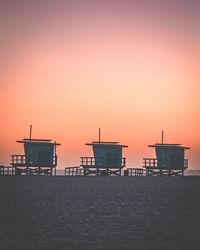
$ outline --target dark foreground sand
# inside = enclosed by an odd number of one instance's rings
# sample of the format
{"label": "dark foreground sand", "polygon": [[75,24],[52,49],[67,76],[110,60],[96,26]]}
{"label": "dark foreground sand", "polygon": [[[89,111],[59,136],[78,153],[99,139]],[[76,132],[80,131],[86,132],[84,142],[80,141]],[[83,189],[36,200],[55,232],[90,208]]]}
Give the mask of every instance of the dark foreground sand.
{"label": "dark foreground sand", "polygon": [[25,177],[6,176],[0,178],[0,250],[7,249],[11,250],[20,249],[54,249],[58,250],[65,249],[139,249],[143,250],[148,249],[200,250],[200,177],[120,177]]}

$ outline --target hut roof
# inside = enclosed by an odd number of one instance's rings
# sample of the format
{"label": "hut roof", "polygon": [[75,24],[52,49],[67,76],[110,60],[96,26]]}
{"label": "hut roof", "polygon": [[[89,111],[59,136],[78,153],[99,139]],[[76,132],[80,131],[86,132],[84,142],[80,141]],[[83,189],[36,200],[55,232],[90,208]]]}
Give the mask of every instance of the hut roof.
{"label": "hut roof", "polygon": [[155,143],[157,144],[149,145],[147,146],[150,147],[158,147],[163,148],[161,147],[168,148],[179,148],[190,149],[190,147],[185,147],[180,145],[182,144],[167,144]]}
{"label": "hut roof", "polygon": [[122,145],[118,143],[120,142],[112,142],[100,141],[102,142],[96,141],[94,141],[90,143],[86,143],[85,145],[89,145],[89,146],[93,145],[91,146],[96,145],[111,146],[127,147],[129,146],[126,145]]}
{"label": "hut roof", "polygon": [[23,144],[28,143],[39,143],[52,144],[57,145],[57,146],[61,144],[55,142],[50,139],[34,139],[26,138],[21,140],[15,141],[19,143],[25,143]]}

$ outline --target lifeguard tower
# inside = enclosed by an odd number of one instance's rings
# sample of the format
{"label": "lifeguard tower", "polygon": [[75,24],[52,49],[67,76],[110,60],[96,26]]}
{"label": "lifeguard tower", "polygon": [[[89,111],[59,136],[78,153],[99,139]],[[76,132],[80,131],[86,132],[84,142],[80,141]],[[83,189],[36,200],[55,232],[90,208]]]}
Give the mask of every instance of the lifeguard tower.
{"label": "lifeguard tower", "polygon": [[85,145],[92,146],[93,150],[93,157],[81,157],[81,165],[84,169],[84,175],[89,176],[87,175],[106,176],[117,175],[121,176],[121,170],[125,167],[126,163],[126,158],[122,157],[122,150],[124,147],[128,147],[129,146],[118,144],[120,143],[116,142],[101,141],[101,131],[99,128],[99,139],[98,141],[94,141],[90,143],[86,143]]}
{"label": "lifeguard tower", "polygon": [[188,168],[188,159],[185,159],[185,150],[190,149],[189,147],[184,147],[180,145],[182,144],[168,144],[164,143],[164,133],[162,130],[162,143],[157,143],[153,145],[149,145],[149,147],[151,147],[155,148],[156,154],[156,158],[144,158],[144,167],[147,171],[147,175],[157,175],[161,176],[163,175],[174,176],[172,175],[179,176],[183,176],[184,175],[184,171]]}
{"label": "lifeguard tower", "polygon": [[30,137],[27,139],[25,139],[17,141],[17,143],[23,143],[24,145],[24,155],[11,155],[11,164],[15,169],[15,175],[52,175],[56,175],[57,158],[56,151],[56,147],[61,144],[59,144],[51,140],[43,139],[32,139],[31,135],[32,131],[32,126],[30,126]]}

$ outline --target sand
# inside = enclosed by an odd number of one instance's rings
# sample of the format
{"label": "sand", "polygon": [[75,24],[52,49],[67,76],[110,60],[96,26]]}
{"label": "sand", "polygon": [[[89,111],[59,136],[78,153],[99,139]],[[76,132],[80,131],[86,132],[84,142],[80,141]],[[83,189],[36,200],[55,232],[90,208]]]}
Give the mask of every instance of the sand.
{"label": "sand", "polygon": [[67,249],[139,249],[143,250],[148,249],[200,250],[200,177],[77,177],[66,177],[60,176],[56,177],[34,176],[1,176],[0,181],[0,249],[4,250],[27,249],[54,249],[58,250]]}

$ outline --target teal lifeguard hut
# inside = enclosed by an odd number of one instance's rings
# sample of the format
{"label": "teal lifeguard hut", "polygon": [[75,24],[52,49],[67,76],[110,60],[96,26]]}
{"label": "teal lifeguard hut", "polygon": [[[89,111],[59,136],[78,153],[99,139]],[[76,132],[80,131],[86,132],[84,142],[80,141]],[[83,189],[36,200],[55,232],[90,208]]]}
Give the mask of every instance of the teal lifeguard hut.
{"label": "teal lifeguard hut", "polygon": [[185,150],[191,149],[189,147],[185,147],[180,144],[168,144],[164,143],[164,133],[162,130],[162,143],[158,143],[148,146],[155,148],[156,156],[156,158],[144,158],[144,167],[147,171],[147,175],[166,175],[170,176],[175,175],[184,175],[184,171],[188,168],[188,159],[185,159]]}
{"label": "teal lifeguard hut", "polygon": [[107,175],[107,176],[114,175],[121,175],[121,171],[126,165],[126,158],[123,157],[122,150],[125,147],[129,147],[126,145],[122,145],[118,143],[120,142],[101,141],[101,131],[99,128],[99,139],[98,141],[94,141],[90,143],[86,143],[85,145],[92,146],[93,150],[93,156],[91,157],[81,157],[81,165],[84,169],[84,175],[94,175],[98,176]]}
{"label": "teal lifeguard hut", "polygon": [[11,164],[15,169],[15,175],[51,175],[56,174],[57,159],[56,148],[59,144],[51,140],[47,139],[33,139],[31,136],[32,130],[32,126],[30,126],[30,137],[26,139],[26,138],[22,140],[18,140],[17,143],[21,143],[24,144],[24,154],[22,155],[11,155]]}

